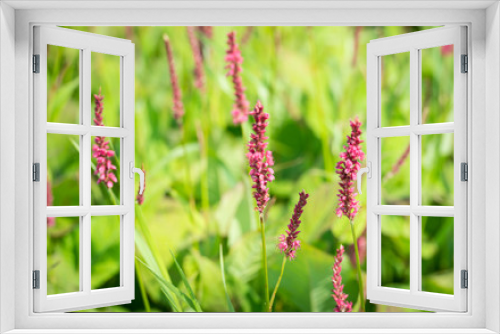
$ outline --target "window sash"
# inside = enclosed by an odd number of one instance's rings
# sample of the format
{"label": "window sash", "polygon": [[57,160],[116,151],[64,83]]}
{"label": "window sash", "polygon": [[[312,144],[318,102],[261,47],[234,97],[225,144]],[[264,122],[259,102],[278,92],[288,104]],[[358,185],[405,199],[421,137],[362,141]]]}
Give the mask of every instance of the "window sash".
{"label": "window sash", "polygon": [[[34,53],[40,55],[40,72],[34,75],[34,161],[40,163],[40,182],[34,183],[34,269],[40,271],[40,288],[33,290],[35,312],[71,311],[127,303],[134,298],[134,225],[135,221],[134,192],[134,180],[129,177],[128,164],[134,160],[134,46],[130,41],[61,28],[40,26],[35,28],[34,45]],[[80,50],[80,108],[80,124],[47,123],[47,45],[53,45]],[[47,226],[45,222],[47,217],[79,217],[79,292],[47,295]],[[78,135],[80,139],[79,168],[79,186],[80,206],[47,207],[47,195],[46,191],[47,177],[47,136],[50,133],[69,135]],[[92,126],[91,79],[91,67],[90,58],[92,52],[110,54],[120,56],[121,78],[120,127],[104,127]],[[120,286],[115,288],[91,290],[91,216],[120,215]],[[92,136],[103,136],[120,138],[120,205],[91,205],[91,145]]]}
{"label": "window sash", "polygon": [[[372,178],[367,180],[367,298],[374,303],[428,310],[467,311],[467,289],[461,289],[460,278],[460,271],[467,268],[466,224],[467,214],[467,183],[460,180],[460,164],[467,161],[466,129],[467,89],[467,76],[460,73],[461,54],[467,54],[465,39],[466,33],[465,27],[454,26],[434,29],[376,40],[369,43],[367,49],[367,160],[372,166]],[[454,217],[454,296],[420,291],[421,273],[421,257],[420,216],[431,216]],[[436,47],[454,44],[454,123],[420,124],[421,106],[421,78],[420,49]],[[420,205],[421,183],[421,147],[420,136],[426,134],[454,133],[454,207],[433,207]],[[381,215],[399,215],[410,216],[410,290],[381,287]],[[410,52],[410,122],[409,126],[381,127],[381,56],[403,52]],[[381,155],[381,137],[410,136],[410,205],[380,205],[381,191],[380,166]]]}

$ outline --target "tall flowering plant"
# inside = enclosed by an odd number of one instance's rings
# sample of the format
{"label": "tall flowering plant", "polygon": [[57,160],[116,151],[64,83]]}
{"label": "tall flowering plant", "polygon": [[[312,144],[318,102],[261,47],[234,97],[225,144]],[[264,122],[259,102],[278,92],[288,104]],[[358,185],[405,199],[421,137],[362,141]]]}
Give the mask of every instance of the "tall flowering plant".
{"label": "tall flowering plant", "polygon": [[184,114],[184,107],[182,101],[182,96],[178,81],[177,73],[176,72],[172,49],[168,36],[165,34],[163,37],[166,50],[167,58],[168,65],[173,94],[173,113],[174,119],[179,123],[177,124],[182,124],[182,117]]}
{"label": "tall flowering plant", "polygon": [[[104,183],[108,188],[112,188],[117,179],[113,171],[117,168],[112,162],[110,158],[115,156],[115,152],[109,147],[109,141],[107,141],[105,137],[97,136],[95,139],[95,143],[92,148],[93,154],[93,158],[97,159],[96,169],[94,174],[98,176],[97,184]],[[94,94],[95,102],[95,113],[94,124],[97,126],[104,126],[103,119],[103,100],[104,98],[101,94],[101,90],[99,90],[99,94]]]}
{"label": "tall flowering plant", "polygon": [[297,239],[298,235],[300,232],[298,229],[301,223],[300,217],[307,202],[309,195],[303,191],[299,193],[299,202],[295,205],[294,212],[287,227],[288,227],[286,234],[279,235],[279,240],[278,247],[284,255],[283,261],[282,263],[281,272],[274,290],[273,292],[268,311],[271,312],[275,297],[281,281],[283,275],[286,262],[287,259],[292,260],[296,258],[296,252],[300,247],[300,240]]}
{"label": "tall flowering plant", "polygon": [[227,64],[225,68],[228,69],[227,76],[231,76],[234,88],[235,100],[232,113],[234,124],[240,124],[246,122],[248,118],[249,104],[244,93],[245,89],[240,74],[242,71],[243,58],[236,42],[236,33],[233,31],[228,34],[228,41],[227,39],[228,48],[225,59]]}
{"label": "tall flowering plant", "polygon": [[333,268],[333,274],[332,281],[334,289],[331,291],[333,292],[332,296],[336,302],[336,306],[333,312],[352,312],[352,302],[346,302],[348,295],[343,292],[342,276],[341,275],[342,267],[341,265],[343,260],[344,248],[342,244],[337,251]]}
{"label": "tall flowering plant", "polygon": [[249,161],[250,173],[253,183],[253,195],[256,201],[256,209],[259,213],[260,226],[261,230],[262,250],[262,264],[264,275],[265,297],[265,309],[267,312],[269,305],[269,290],[267,264],[265,232],[264,215],[264,210],[269,200],[269,195],[268,182],[274,181],[274,171],[271,167],[274,163],[272,152],[266,149],[268,144],[266,141],[269,137],[265,136],[269,114],[264,113],[262,104],[259,100],[251,113],[255,121],[252,127],[254,133],[250,135],[250,140],[248,144],[248,150],[247,157]]}
{"label": "tall flowering plant", "polygon": [[189,26],[191,27],[187,27],[188,36],[192,51],[195,65],[194,71],[195,77],[195,84],[196,88],[200,89],[200,91],[204,91],[204,80],[205,82],[204,75],[203,62],[201,49],[199,41],[196,36],[195,31],[195,27]]}
{"label": "tall flowering plant", "polygon": [[351,230],[356,257],[360,298],[361,306],[361,311],[365,310],[364,292],[357,241],[354,230],[353,221],[357,214],[359,209],[359,201],[355,199],[357,195],[354,191],[354,181],[357,177],[357,173],[361,167],[361,163],[365,157],[361,147],[362,140],[360,138],[362,133],[360,129],[362,123],[357,119],[350,121],[351,131],[351,135],[347,137],[347,144],[344,148],[344,150],[340,155],[341,160],[337,163],[336,172],[340,178],[340,187],[338,197],[338,206],[336,213],[339,218],[346,216],[350,222]]}
{"label": "tall flowering plant", "polygon": [[266,149],[268,144],[266,141],[269,137],[265,136],[267,124],[267,120],[270,118],[268,113],[263,112],[264,107],[262,105],[259,100],[251,113],[255,121],[252,126],[253,132],[250,136],[251,138],[248,144],[248,150],[247,157],[249,161],[250,171],[250,175],[254,184],[252,187],[254,191],[253,195],[257,204],[256,209],[259,213],[261,217],[269,199],[269,192],[267,184],[274,180],[274,171],[271,167],[274,165],[274,161],[272,151]]}
{"label": "tall flowering plant", "polygon": [[303,212],[303,209],[307,203],[309,195],[303,191],[299,193],[299,202],[295,205],[294,212],[287,227],[286,235],[284,234],[280,235],[279,240],[278,248],[284,253],[285,257],[291,260],[296,257],[296,250],[300,248],[300,241],[296,238],[300,232],[298,229],[301,223],[300,218]]}

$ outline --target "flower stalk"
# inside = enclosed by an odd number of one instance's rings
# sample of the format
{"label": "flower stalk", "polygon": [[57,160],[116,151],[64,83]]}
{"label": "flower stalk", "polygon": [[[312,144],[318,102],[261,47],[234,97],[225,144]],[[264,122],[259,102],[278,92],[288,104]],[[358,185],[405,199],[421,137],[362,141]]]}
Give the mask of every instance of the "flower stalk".
{"label": "flower stalk", "polygon": [[[93,158],[96,158],[97,162],[96,169],[94,173],[98,177],[97,184],[104,183],[108,188],[112,188],[117,179],[113,171],[117,169],[117,168],[112,162],[110,158],[115,156],[115,152],[109,148],[109,141],[107,141],[105,137],[96,136],[95,139],[95,143],[92,149],[93,153]],[[99,89],[99,94],[94,94],[95,102],[95,113],[94,124],[97,126],[104,126],[103,119],[103,97],[101,94],[101,89]]]}
{"label": "flower stalk", "polygon": [[236,33],[233,31],[228,34],[228,41],[227,39],[228,48],[225,59],[227,64],[225,68],[228,70],[226,76],[231,76],[234,88],[235,101],[232,113],[234,125],[246,122],[248,118],[249,104],[244,93],[245,89],[240,74],[242,71],[243,58],[236,42]]}
{"label": "flower stalk", "polygon": [[269,305],[269,312],[272,312],[272,310],[276,294],[280,285],[284,272],[285,266],[287,261],[287,257],[285,256],[284,255],[282,263],[281,270],[279,277],[272,295]]}
{"label": "flower stalk", "polygon": [[250,171],[250,175],[254,184],[251,186],[254,190],[253,195],[256,201],[256,209],[259,213],[259,217],[261,233],[262,253],[262,268],[264,275],[265,299],[265,306],[264,310],[268,312],[269,306],[269,290],[267,261],[265,231],[264,210],[269,200],[269,195],[268,182],[274,181],[274,172],[271,167],[274,163],[272,151],[266,150],[268,143],[265,141],[269,138],[265,134],[268,123],[266,122],[269,118],[269,114],[263,112],[263,106],[259,100],[254,109],[250,114],[253,115],[255,121],[252,126],[254,133],[251,134],[251,138],[248,144],[248,150],[247,157],[249,161]]}
{"label": "flower stalk", "polygon": [[262,264],[264,279],[265,301],[264,310],[269,311],[270,304],[269,297],[269,285],[268,274],[267,257],[266,244],[265,229],[265,225],[263,215],[264,214],[260,213],[259,216],[261,235],[262,257]]}
{"label": "flower stalk", "polygon": [[286,235],[284,234],[280,235],[278,247],[284,255],[280,276],[279,277],[274,290],[272,296],[269,306],[269,312],[272,312],[272,309],[276,294],[281,282],[284,271],[286,260],[292,260],[296,258],[296,252],[300,247],[300,241],[296,238],[300,232],[298,229],[301,223],[300,218],[303,212],[303,209],[307,203],[307,199],[310,195],[303,191],[299,193],[299,199],[298,203],[294,206],[294,212],[287,227]]}
{"label": "flower stalk", "polygon": [[347,145],[343,147],[345,151],[340,154],[341,160],[337,163],[336,172],[340,178],[340,188],[338,196],[338,206],[336,213],[339,218],[346,216],[349,220],[351,227],[351,232],[356,256],[357,272],[359,288],[360,305],[360,311],[365,312],[365,305],[363,284],[358,247],[354,228],[353,221],[357,214],[359,209],[359,201],[356,200],[357,193],[354,192],[354,181],[357,177],[357,173],[361,166],[361,162],[365,156],[361,146],[362,141],[360,138],[362,133],[360,129],[361,123],[357,118],[350,122],[351,130],[351,135],[347,137]]}
{"label": "flower stalk", "polygon": [[195,27],[189,26],[187,29],[190,45],[192,50],[195,67],[194,69],[195,81],[195,87],[199,89],[200,91],[204,92],[204,74],[202,54],[200,44],[196,36],[195,31]]}
{"label": "flower stalk", "polygon": [[352,312],[352,302],[346,302],[348,295],[343,292],[342,276],[341,275],[342,267],[341,265],[343,260],[344,248],[342,244],[337,251],[333,268],[333,274],[332,281],[334,289],[331,291],[333,292],[332,296],[336,302],[336,306],[333,312]]}
{"label": "flower stalk", "polygon": [[184,114],[184,107],[182,101],[182,96],[181,91],[179,86],[178,77],[176,72],[172,49],[168,35],[164,34],[163,37],[166,50],[168,66],[169,66],[169,71],[172,88],[173,94],[173,114],[174,118],[180,126],[182,123],[182,117]]}
{"label": "flower stalk", "polygon": [[365,312],[365,305],[364,290],[364,286],[361,272],[360,261],[359,253],[358,248],[357,241],[352,220],[350,222],[351,232],[353,240],[356,257],[356,261],[357,271],[359,290],[360,306],[360,310],[361,312]]}

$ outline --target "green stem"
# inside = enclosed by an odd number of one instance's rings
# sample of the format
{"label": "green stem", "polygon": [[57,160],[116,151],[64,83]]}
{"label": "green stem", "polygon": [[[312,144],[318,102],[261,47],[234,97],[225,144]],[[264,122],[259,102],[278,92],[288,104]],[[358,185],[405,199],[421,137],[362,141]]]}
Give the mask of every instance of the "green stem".
{"label": "green stem", "polygon": [[265,228],[263,216],[262,214],[259,214],[260,223],[261,227],[262,251],[262,265],[264,273],[265,297],[265,311],[269,311],[269,290],[268,277],[267,258],[266,249]]}
{"label": "green stem", "polygon": [[284,256],[282,264],[280,276],[279,277],[272,295],[269,307],[269,312],[272,312],[272,309],[277,291],[280,285],[284,272],[284,270],[286,262],[286,256]]}
{"label": "green stem", "polygon": [[[190,162],[188,156],[187,147],[186,149],[187,136],[184,125],[182,125],[181,133],[182,138],[182,142],[181,144],[183,148],[184,155],[185,169],[185,176],[186,178],[185,187],[188,197],[189,208],[188,213],[190,220],[193,225],[195,224],[194,212],[196,211],[196,206],[195,201],[193,195],[193,189],[191,176],[190,169]],[[195,247],[199,247],[196,244]]]}
{"label": "green stem", "polygon": [[135,266],[138,282],[138,283],[143,301],[146,313],[147,312],[151,312],[151,310],[149,300],[145,289],[143,280],[142,275],[140,271],[137,259],[135,261]]}
{"label": "green stem", "polygon": [[109,188],[105,185],[104,185],[106,188],[111,199],[113,203],[113,205],[118,205],[118,200],[115,195],[111,188]]}
{"label": "green stem", "polygon": [[360,261],[357,243],[357,238],[356,238],[353,224],[352,220],[350,220],[351,232],[352,234],[355,251],[357,268],[358,280],[359,286],[360,308],[361,312],[365,312],[365,305],[364,292],[362,276],[361,272]]}

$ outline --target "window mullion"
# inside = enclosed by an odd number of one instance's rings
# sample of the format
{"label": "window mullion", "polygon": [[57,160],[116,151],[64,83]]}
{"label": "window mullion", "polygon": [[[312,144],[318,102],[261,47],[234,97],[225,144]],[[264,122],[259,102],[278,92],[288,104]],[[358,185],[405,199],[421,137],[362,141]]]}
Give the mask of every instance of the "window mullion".
{"label": "window mullion", "polygon": [[[81,220],[80,251],[80,280],[81,290],[87,293],[91,292],[91,216],[89,211]],[[91,52],[89,48],[82,49],[82,59],[80,68],[81,72],[80,96],[81,108],[80,112],[82,125],[89,130],[92,122],[91,115]],[[82,204],[86,207],[90,208],[91,204],[91,134],[88,130],[81,138],[80,160],[81,192]]]}
{"label": "window mullion", "polygon": [[411,130],[410,135],[410,206],[411,210],[410,217],[410,290],[412,294],[418,292],[420,266],[419,265],[419,257],[420,249],[418,227],[419,217],[413,211],[419,203],[420,185],[420,172],[419,167],[420,153],[419,136],[414,131],[419,122],[420,94],[419,84],[420,82],[420,73],[419,50],[413,47],[410,51],[410,126]]}

